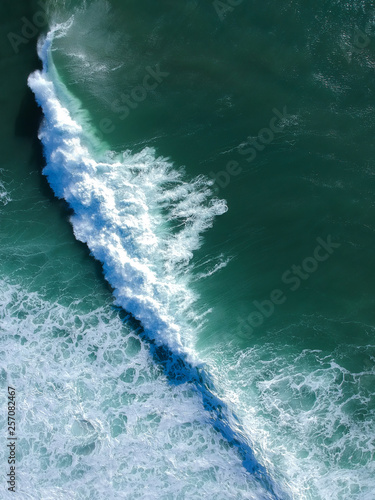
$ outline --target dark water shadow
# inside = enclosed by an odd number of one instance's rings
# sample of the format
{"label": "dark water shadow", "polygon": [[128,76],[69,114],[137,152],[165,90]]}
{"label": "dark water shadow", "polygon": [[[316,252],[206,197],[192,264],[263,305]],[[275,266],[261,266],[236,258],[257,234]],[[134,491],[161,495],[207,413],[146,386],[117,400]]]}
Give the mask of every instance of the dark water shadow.
{"label": "dark water shadow", "polygon": [[204,366],[193,366],[184,355],[177,355],[165,345],[158,345],[147,333],[143,328],[141,323],[121,307],[113,306],[117,310],[122,321],[129,327],[138,334],[142,341],[148,345],[153,361],[162,371],[171,385],[188,384],[191,389],[202,397],[203,406],[206,412],[206,422],[212,425],[214,429],[222,435],[231,448],[235,448],[241,458],[243,467],[256,478],[274,500],[289,500],[289,495],[282,491],[270,476],[267,470],[256,458],[240,420],[216,394],[215,386],[210,375],[205,370]]}
{"label": "dark water shadow", "polygon": [[[67,234],[71,234],[71,242],[75,244],[80,250],[84,259],[90,260],[93,266],[95,277],[101,281],[107,291],[112,294],[114,289],[111,286],[103,277],[103,272],[101,263],[92,258],[91,252],[86,244],[75,239],[70,221],[70,219],[74,212],[65,200],[57,198],[49,184],[47,179],[43,172],[46,162],[42,144],[38,137],[38,132],[43,119],[43,113],[41,108],[39,107],[31,90],[25,83],[25,92],[16,118],[14,132],[15,136],[31,142],[31,154],[29,160],[29,164],[30,170],[37,170],[39,182],[39,190],[42,197],[48,200],[51,205],[56,208],[55,212],[59,215],[61,222],[69,226]],[[35,69],[42,69],[40,59],[35,56]]]}

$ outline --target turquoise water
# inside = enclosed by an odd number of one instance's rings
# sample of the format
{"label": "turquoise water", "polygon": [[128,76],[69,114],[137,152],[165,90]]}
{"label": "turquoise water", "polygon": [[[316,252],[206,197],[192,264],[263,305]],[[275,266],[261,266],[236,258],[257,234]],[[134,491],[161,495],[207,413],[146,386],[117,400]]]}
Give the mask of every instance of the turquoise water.
{"label": "turquoise water", "polygon": [[318,1],[312,6],[307,2],[240,2],[222,11],[225,2],[110,1],[50,2],[45,20],[43,3],[3,5],[2,66],[9,77],[2,82],[2,166],[0,182],[1,249],[1,346],[2,408],[6,405],[6,385],[17,388],[17,487],[19,498],[218,498],[373,499],[375,431],[373,280],[374,161],[373,130],[374,10],[371,2]]}

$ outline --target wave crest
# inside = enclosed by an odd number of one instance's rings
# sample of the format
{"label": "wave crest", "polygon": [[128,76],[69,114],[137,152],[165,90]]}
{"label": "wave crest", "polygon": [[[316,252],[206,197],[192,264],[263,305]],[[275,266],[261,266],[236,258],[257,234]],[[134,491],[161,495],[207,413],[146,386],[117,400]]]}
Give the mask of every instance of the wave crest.
{"label": "wave crest", "polygon": [[27,81],[45,115],[39,134],[44,147],[47,164],[43,171],[56,195],[66,200],[74,211],[71,220],[76,238],[87,244],[95,258],[103,263],[105,277],[114,289],[117,304],[123,307],[142,323],[149,337],[179,353],[186,352],[193,361],[192,332],[186,317],[192,318],[191,307],[197,296],[188,288],[193,275],[187,271],[195,250],[200,248],[204,231],[211,227],[216,216],[224,213],[227,209],[225,201],[212,197],[212,180],[200,176],[187,182],[183,169],[176,169],[168,159],[157,157],[154,149],[146,148],[136,155],[126,150],[121,156],[107,151],[95,159],[93,139],[75,119],[65,104],[73,102],[69,93],[59,78],[51,56],[52,41],[55,34],[68,29],[69,25],[53,28],[39,46],[39,55],[43,63],[43,70],[32,73]]}

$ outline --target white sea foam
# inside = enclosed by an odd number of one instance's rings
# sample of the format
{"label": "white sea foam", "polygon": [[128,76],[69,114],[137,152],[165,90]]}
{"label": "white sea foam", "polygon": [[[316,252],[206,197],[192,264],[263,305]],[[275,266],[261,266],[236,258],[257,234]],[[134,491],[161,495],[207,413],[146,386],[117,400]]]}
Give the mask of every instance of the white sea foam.
{"label": "white sea foam", "polygon": [[3,183],[0,180],[0,204],[5,205],[6,205],[11,201],[11,197]]}
{"label": "white sea foam", "polygon": [[[347,346],[347,353],[339,348],[333,353],[307,349],[295,354],[285,352],[284,348],[277,349],[273,344],[265,344],[239,352],[230,346],[217,345],[217,351],[211,354],[207,361],[209,368],[215,375],[224,391],[236,404],[238,413],[250,435],[255,435],[258,455],[278,482],[291,490],[293,500],[318,500],[330,498],[334,500],[372,500],[374,491],[375,465],[375,377],[374,360],[375,346]],[[346,368],[344,358],[361,360],[365,367],[362,373],[352,372]]]}
{"label": "white sea foam", "polygon": [[43,110],[45,118],[39,134],[44,146],[47,163],[44,172],[57,196],[66,200],[74,210],[72,222],[76,238],[88,245],[94,257],[103,263],[105,276],[113,288],[117,303],[142,322],[148,336],[158,343],[165,344],[176,353],[188,353],[190,363],[195,361],[193,346],[193,330],[188,320],[194,319],[191,306],[196,298],[189,288],[190,273],[186,272],[194,252],[202,245],[201,234],[211,226],[215,217],[227,210],[224,200],[213,199],[211,189],[212,181],[200,176],[187,183],[182,169],[177,169],[166,159],[157,157],[153,149],[147,148],[135,155],[125,151],[122,157],[107,153],[100,158],[93,154],[94,145],[87,133],[73,117],[66,106],[72,107],[73,99],[59,79],[51,57],[51,46],[54,36],[66,32],[70,25],[63,25],[53,29],[39,45],[39,54],[43,62],[44,71],[37,71],[29,76],[29,84]]}
{"label": "white sea foam", "polygon": [[[6,409],[7,385],[16,388],[17,450],[17,498],[28,499],[71,500],[104,499],[213,499],[217,500],[242,499],[266,500],[272,498],[243,467],[237,453],[206,419],[199,395],[188,382],[172,386],[151,359],[148,345],[141,341],[138,335],[122,322],[117,311],[109,304],[88,310],[77,302],[67,307],[47,301],[35,292],[31,293],[19,286],[0,279],[0,407]],[[0,451],[2,463],[8,462],[5,444]],[[14,493],[8,492],[3,486],[1,498],[14,498]]]}

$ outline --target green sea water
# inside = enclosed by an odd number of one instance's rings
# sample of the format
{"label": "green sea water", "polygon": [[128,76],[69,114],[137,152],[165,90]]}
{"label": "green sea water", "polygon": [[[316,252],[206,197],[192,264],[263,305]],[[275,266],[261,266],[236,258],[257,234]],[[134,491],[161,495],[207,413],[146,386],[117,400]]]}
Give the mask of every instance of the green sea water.
{"label": "green sea water", "polygon": [[[5,404],[7,379],[18,387],[20,395],[19,498],[105,498],[153,498],[228,498],[371,499],[374,491],[375,401],[373,284],[374,184],[374,4],[369,1],[337,1],[234,2],[104,1],[49,2],[46,18],[29,38],[23,32],[25,19],[35,26],[34,15],[46,9],[36,2],[2,3],[1,64],[3,68],[1,137],[2,157],[0,210],[2,303],[2,409]],[[41,117],[26,77],[41,65],[36,52],[36,39],[55,23],[72,22],[64,34],[53,41],[52,58],[59,77],[75,99],[65,104],[90,137],[96,137],[94,153],[130,151],[133,156],[149,146],[183,172],[186,182],[203,175],[212,180],[213,197],[225,199],[228,208],[203,235],[203,242],[184,272],[189,275],[189,289],[200,297],[186,313],[193,350],[215,382],[216,394],[241,421],[244,437],[276,486],[273,493],[244,467],[237,448],[211,426],[195,390],[189,384],[175,385],[150,356],[147,342],[139,338],[133,323],[122,323],[118,309],[112,307],[112,291],[88,248],[75,238],[69,220],[71,211],[63,200],[57,200],[42,172],[44,161],[37,133]],[[163,212],[166,227],[174,234],[188,219],[171,222]]]}

